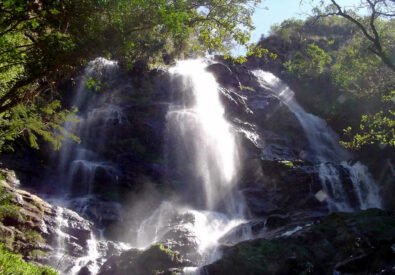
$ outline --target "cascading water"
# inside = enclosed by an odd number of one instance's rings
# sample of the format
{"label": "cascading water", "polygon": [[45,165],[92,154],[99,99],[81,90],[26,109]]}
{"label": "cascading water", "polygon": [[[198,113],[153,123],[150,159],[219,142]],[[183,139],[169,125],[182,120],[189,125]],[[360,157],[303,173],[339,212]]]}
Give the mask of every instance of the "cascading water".
{"label": "cascading water", "polygon": [[168,130],[176,140],[175,147],[171,149],[175,152],[175,158],[180,169],[184,169],[186,162],[185,155],[189,158],[190,169],[187,173],[187,179],[198,185],[197,192],[202,191],[203,194],[196,194],[204,197],[203,207],[208,210],[215,210],[220,202],[225,202],[226,212],[233,215],[241,214],[240,204],[233,191],[238,166],[237,153],[237,147],[231,126],[224,118],[224,109],[220,101],[219,94],[220,88],[213,75],[205,70],[207,64],[200,60],[182,61],[169,71],[176,77],[182,75],[182,92],[183,90],[182,102],[172,104],[167,116]]}
{"label": "cascading water", "polygon": [[62,229],[66,224],[67,222],[68,221],[64,219],[63,214],[63,208],[61,207],[57,207],[56,210],[57,234],[56,244],[54,245],[56,248],[56,259],[59,263],[61,262],[63,257],[64,257],[65,251],[66,233],[65,235]]}
{"label": "cascading water", "polygon": [[[235,134],[236,130],[225,118],[225,110],[220,99],[221,88],[213,74],[206,70],[208,63],[203,60],[188,60],[179,62],[169,70],[173,93],[166,115],[165,143],[166,183],[172,185],[177,195],[168,200],[160,201],[157,208],[150,213],[139,211],[136,220],[127,234],[133,247],[144,249],[155,243],[165,244],[171,249],[179,252],[195,266],[183,269],[185,274],[196,274],[199,267],[211,263],[220,257],[219,248],[221,244],[232,244],[258,236],[256,232],[252,234],[253,221],[248,221],[247,206],[238,188],[240,168],[239,149]],[[90,63],[77,88],[76,94],[73,100],[73,105],[79,108],[80,122],[69,127],[76,127],[77,135],[82,138],[82,144],[66,143],[58,157],[58,174],[65,187],[61,196],[61,205],[71,206],[78,212],[83,215],[89,211],[91,200],[99,200],[96,196],[98,186],[116,186],[120,175],[125,172],[124,167],[115,165],[119,159],[106,160],[105,153],[106,142],[111,138],[106,131],[115,125],[122,125],[124,130],[133,124],[123,113],[123,109],[113,102],[111,94],[90,94],[85,88],[88,79],[98,73],[110,72],[116,67],[116,63],[99,59]],[[331,211],[349,211],[380,206],[378,189],[366,168],[360,163],[349,164],[350,154],[338,145],[338,137],[323,120],[304,111],[294,98],[293,92],[279,79],[269,72],[255,71],[260,84],[278,97],[296,117],[304,130],[310,146],[310,158],[316,165],[322,185],[322,197],[326,200]],[[88,268],[91,274],[96,274],[103,263],[100,247],[100,243],[92,233],[83,253],[72,259],[72,264],[65,267],[56,267],[64,274],[77,274],[83,268]],[[62,231],[63,216],[60,209],[58,213],[59,235],[57,242],[57,262],[67,250]],[[263,141],[263,133],[240,129],[251,142],[259,147]],[[343,184],[345,170],[354,193],[352,199],[348,190]],[[254,130],[254,124],[240,120],[240,125],[244,125],[248,129]],[[104,208],[93,207],[95,215]],[[301,228],[297,228],[283,234],[292,234]],[[129,138],[132,131],[126,131],[122,133]]]}
{"label": "cascading water", "polygon": [[[90,62],[79,82],[71,105],[75,107],[80,111],[78,118],[79,120],[78,124],[72,123],[66,126],[70,128],[76,128],[75,132],[83,141],[90,140],[95,140],[95,146],[98,150],[102,144],[106,139],[106,132],[102,131],[98,132],[93,130],[96,125],[120,124],[126,121],[120,108],[107,101],[105,97],[94,95],[92,100],[92,91],[88,91],[86,87],[88,81],[94,78],[100,79],[105,74],[110,75],[117,67],[117,63],[102,58],[98,58]],[[60,176],[59,181],[63,182],[67,181],[62,185],[67,189],[62,191],[69,195],[77,190],[83,195],[91,195],[93,191],[95,177],[97,177],[98,173],[105,174],[107,178],[115,182],[119,173],[115,165],[105,161],[99,156],[97,152],[87,147],[85,143],[78,144],[67,140],[58,156],[59,160],[58,170]]]}
{"label": "cascading water", "polygon": [[[353,165],[346,161],[351,157],[349,153],[339,145],[339,139],[335,132],[330,128],[324,120],[312,114],[308,113],[299,105],[294,96],[294,92],[281,80],[271,73],[259,70],[253,72],[262,87],[269,90],[285,104],[298,120],[303,129],[308,140],[313,160],[318,163],[318,171],[328,205],[331,211],[351,211],[355,208],[360,209],[365,209],[375,207],[381,208],[381,202],[378,187],[369,173],[367,167],[358,162]],[[353,195],[357,197],[356,208],[349,197],[350,195],[346,190],[342,181],[340,173],[340,169],[344,169],[348,171],[349,177],[352,183],[353,191]]]}
{"label": "cascading water", "polygon": [[[52,200],[54,204],[62,207],[57,207],[58,237],[54,246],[56,250],[56,262],[52,265],[62,274],[79,274],[81,267],[88,267],[90,274],[96,274],[99,270],[98,260],[101,256],[98,250],[98,243],[93,232],[87,241],[85,255],[73,258],[68,256],[68,252],[66,234],[61,230],[67,222],[63,217],[63,207],[74,208],[83,216],[91,200],[96,200],[94,187],[98,180],[105,180],[115,184],[120,173],[115,165],[104,160],[97,151],[90,148],[84,142],[80,144],[70,141],[66,141],[60,152],[56,153],[56,158],[58,165],[56,178],[51,178],[51,182],[61,183],[61,192]],[[93,77],[98,80],[105,74],[111,75],[117,66],[116,62],[99,58],[89,63],[78,83],[74,98],[72,100],[72,106],[77,107],[79,111],[78,116],[78,123],[71,122],[66,127],[73,130],[83,141],[90,140],[96,140],[95,149],[99,149],[106,139],[104,131],[98,132],[93,130],[96,125],[120,124],[126,121],[119,107],[110,103],[106,97],[94,94],[86,88],[87,81]],[[92,139],[93,134],[96,138]]]}
{"label": "cascading water", "polygon": [[98,273],[100,267],[98,263],[98,260],[101,256],[98,250],[98,244],[94,234],[91,234],[91,238],[87,241],[88,249],[87,255],[84,257],[79,258],[76,263],[72,268],[70,272],[72,274],[80,274],[79,271],[80,271],[82,267],[88,267],[89,269],[90,274],[94,275]]}
{"label": "cascading water", "polygon": [[[224,110],[219,97],[220,88],[213,75],[205,70],[208,64],[201,60],[178,61],[176,66],[170,69],[176,86],[181,90],[181,96],[176,96],[182,100],[176,100],[171,104],[167,116],[168,150],[169,169],[176,171],[177,175],[183,182],[178,203],[165,202],[149,217],[142,222],[138,231],[138,247],[145,247],[153,243],[161,241],[167,235],[171,227],[171,220],[178,216],[191,217],[182,224],[178,223],[174,227],[181,227],[193,235],[197,243],[197,251],[202,257],[199,261],[199,265],[207,264],[219,258],[215,248],[219,245],[219,240],[227,233],[244,222],[245,207],[243,199],[236,189],[235,185],[238,169],[238,150],[232,127],[226,120],[224,116]],[[239,239],[249,239],[248,231]],[[189,269],[184,272],[189,272],[195,269]]]}

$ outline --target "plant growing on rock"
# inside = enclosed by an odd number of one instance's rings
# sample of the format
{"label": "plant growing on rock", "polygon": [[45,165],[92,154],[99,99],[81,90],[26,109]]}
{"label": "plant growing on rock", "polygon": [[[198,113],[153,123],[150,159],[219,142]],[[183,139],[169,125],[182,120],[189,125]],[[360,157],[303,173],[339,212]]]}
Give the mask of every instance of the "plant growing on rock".
{"label": "plant growing on rock", "polygon": [[[100,1],[102,0],[30,1],[9,0],[0,2],[0,149],[10,148],[9,143],[19,137],[25,137],[33,148],[39,147],[38,136],[50,142],[58,149],[65,137],[73,137],[61,125],[69,118],[70,112],[62,110],[57,101],[53,99],[60,83],[77,73],[88,61],[100,56],[117,60],[123,67],[132,68],[136,62],[150,63],[167,62],[177,57],[209,51],[229,54],[233,43],[246,45],[249,39],[249,32],[253,29],[251,18],[254,8],[260,0],[216,0],[202,1],[182,0],[170,1],[156,0],[152,1],[132,0]],[[50,113],[44,111],[45,106]]]}
{"label": "plant growing on rock", "polygon": [[10,252],[6,249],[5,249],[3,245],[0,245],[0,274],[7,274],[30,275],[55,275],[58,273],[51,268],[32,263],[28,263],[23,260],[21,256]]}

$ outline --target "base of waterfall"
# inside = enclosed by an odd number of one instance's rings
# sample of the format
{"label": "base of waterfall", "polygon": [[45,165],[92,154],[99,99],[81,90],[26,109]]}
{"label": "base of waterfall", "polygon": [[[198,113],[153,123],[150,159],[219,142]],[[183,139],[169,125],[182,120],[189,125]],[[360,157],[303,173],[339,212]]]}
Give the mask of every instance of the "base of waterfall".
{"label": "base of waterfall", "polygon": [[203,274],[215,275],[236,274],[395,274],[395,213],[390,214],[378,209],[372,209],[355,213],[335,213],[316,221],[308,226],[296,228],[297,231],[290,229],[289,234],[275,234],[269,237],[243,242],[231,247],[223,247],[223,258],[203,268]]}
{"label": "base of waterfall", "polygon": [[[18,188],[18,180],[11,171],[6,170],[7,176],[1,183],[2,190],[9,198],[10,204],[20,208],[20,216],[14,215],[6,217],[0,227],[2,241],[8,249],[21,254],[25,260],[53,266],[61,274],[71,274],[88,275],[93,274],[110,275],[184,274],[270,274],[317,273],[322,274],[367,272],[371,273],[390,274],[394,272],[395,260],[395,215],[375,208],[354,213],[335,213],[328,215],[290,216],[273,214],[268,217],[247,221],[229,219],[226,215],[215,212],[193,210],[164,201],[139,228],[140,249],[115,242],[100,240],[91,223],[72,211],[58,206],[53,206],[38,197]],[[153,246],[143,241],[150,239],[151,230],[156,230],[156,240],[152,240]],[[248,232],[253,240],[243,241],[243,232]],[[162,221],[158,223],[157,217],[163,217]]]}

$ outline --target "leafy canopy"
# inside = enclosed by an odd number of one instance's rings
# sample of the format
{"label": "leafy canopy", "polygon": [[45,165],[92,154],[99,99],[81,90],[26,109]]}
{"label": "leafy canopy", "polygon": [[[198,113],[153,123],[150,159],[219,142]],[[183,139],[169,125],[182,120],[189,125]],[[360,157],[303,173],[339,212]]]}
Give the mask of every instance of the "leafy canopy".
{"label": "leafy canopy", "polygon": [[332,60],[331,56],[318,46],[315,43],[309,44],[304,52],[298,53],[293,57],[293,59],[286,62],[285,66],[287,70],[301,77],[310,78],[322,74],[329,64],[330,64]]}
{"label": "leafy canopy", "polygon": [[[394,130],[395,120],[394,112],[395,102],[395,72],[384,62],[382,58],[370,49],[371,41],[365,37],[354,23],[341,16],[331,16],[319,18],[312,17],[304,21],[289,20],[273,28],[269,41],[275,41],[280,58],[291,79],[297,80],[301,88],[298,92],[299,100],[308,106],[311,110],[332,123],[343,136],[343,145],[351,148],[358,149],[365,145],[374,144],[395,147],[395,134]],[[394,56],[395,34],[395,20],[374,19],[375,27],[379,32],[383,49],[390,56]]]}
{"label": "leafy canopy", "polygon": [[[100,56],[118,61],[121,66],[131,68],[137,61],[154,64],[170,61],[175,58],[212,51],[229,55],[232,44],[246,45],[249,39],[249,32],[253,29],[251,18],[253,11],[259,0],[77,0],[2,0],[0,4],[0,125],[0,151],[3,144],[21,135],[28,135],[31,143],[34,147],[38,146],[36,135],[40,136],[49,141],[54,141],[57,148],[61,139],[54,139],[58,134],[48,134],[54,129],[63,134],[66,130],[54,125],[65,122],[68,112],[56,115],[60,110],[59,104],[47,101],[48,105],[53,111],[51,119],[54,123],[48,124],[49,116],[43,110],[43,105],[37,103],[43,95],[56,94],[58,85],[80,70],[88,61]],[[16,117],[18,122],[10,121]],[[258,52],[258,48],[251,48]]]}

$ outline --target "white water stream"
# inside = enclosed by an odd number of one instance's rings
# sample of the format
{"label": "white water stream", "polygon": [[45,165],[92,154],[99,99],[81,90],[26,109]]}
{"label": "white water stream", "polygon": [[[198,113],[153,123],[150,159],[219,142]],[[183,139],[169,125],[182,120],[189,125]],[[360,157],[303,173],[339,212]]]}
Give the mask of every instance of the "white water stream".
{"label": "white water stream", "polygon": [[[68,226],[68,221],[64,216],[65,207],[69,207],[72,199],[76,202],[81,201],[87,201],[93,196],[93,192],[95,175],[99,172],[104,172],[111,181],[116,182],[118,175],[118,170],[113,164],[103,161],[97,153],[85,148],[83,144],[77,144],[74,142],[66,141],[61,150],[57,155],[57,173],[59,177],[57,181],[64,183],[60,197],[52,200],[53,205],[58,205],[56,209],[57,233],[57,238],[54,246],[56,249],[54,262],[50,264],[58,270],[59,274],[70,275],[74,275],[79,274],[81,267],[88,267],[90,274],[94,275],[98,273],[100,267],[98,262],[101,257],[98,248],[98,242],[94,233],[91,233],[90,239],[87,240],[85,256],[77,257],[69,257],[68,234],[63,231]],[[78,136],[83,140],[88,139],[92,133],[91,129],[94,124],[107,124],[117,122],[121,123],[125,121],[124,117],[118,107],[104,102],[98,106],[94,106],[97,102],[88,98],[91,96],[86,88],[86,83],[92,77],[98,77],[105,73],[110,73],[117,68],[117,63],[103,58],[99,58],[90,62],[86,68],[78,83],[72,105],[80,110],[85,108],[85,104],[89,106],[89,112],[83,116],[79,116],[79,123],[70,122],[65,126],[70,130],[74,129]],[[73,188],[77,185],[79,189],[86,191],[79,198],[73,197]],[[97,136],[101,141],[105,140],[106,133],[102,133],[101,136]],[[84,209],[85,205],[83,205],[78,214],[84,214]]]}
{"label": "white water stream", "polygon": [[[170,71],[173,76],[182,76],[183,102],[172,104],[167,116],[168,130],[177,136],[179,148],[172,148],[176,155],[182,161],[178,164],[183,168],[186,164],[193,167],[187,177],[195,179],[198,186],[196,190],[202,189],[202,194],[196,194],[204,197],[203,207],[207,210],[215,210],[220,202],[225,202],[226,212],[231,215],[243,215],[243,206],[233,189],[238,169],[238,156],[237,147],[231,126],[224,118],[224,109],[219,97],[219,85],[212,74],[206,71],[207,64],[201,60],[179,61]],[[185,153],[190,156],[190,163],[183,162]]]}
{"label": "white water stream", "polygon": [[[238,173],[238,151],[232,127],[226,120],[224,116],[224,108],[219,98],[220,87],[212,74],[206,71],[207,63],[202,60],[179,61],[170,71],[175,80],[181,82],[182,100],[174,102],[168,111],[167,120],[169,137],[172,141],[169,150],[170,157],[174,160],[172,169],[179,169],[184,175],[186,192],[182,192],[182,204],[171,202],[165,202],[149,217],[142,222],[138,230],[137,247],[146,247],[160,240],[169,231],[168,222],[175,217],[187,214],[193,217],[192,221],[184,223],[183,227],[193,234],[198,244],[198,252],[202,257],[201,265],[209,263],[215,260],[220,256],[216,250],[221,238],[233,229],[244,222],[245,207],[243,198],[235,189],[236,177]],[[194,268],[185,269],[186,273],[196,272]],[[241,237],[248,240],[249,236],[245,235]]]}
{"label": "white water stream", "polygon": [[261,86],[269,90],[284,103],[295,116],[304,130],[304,132],[309,142],[311,152],[315,160],[318,164],[318,172],[322,185],[324,194],[321,198],[325,198],[331,211],[352,211],[355,207],[349,197],[350,193],[346,191],[345,184],[342,180],[340,173],[340,169],[344,169],[348,171],[352,185],[353,193],[357,195],[357,209],[365,209],[374,207],[381,208],[381,202],[378,187],[369,172],[366,166],[358,162],[351,165],[347,160],[351,157],[349,153],[339,145],[339,139],[335,132],[330,128],[324,120],[304,110],[295,99],[294,92],[280,79],[271,73],[261,70],[252,71],[257,78]]}
{"label": "white water stream", "polygon": [[[239,154],[233,127],[225,118],[225,111],[220,99],[220,87],[213,75],[206,70],[207,62],[203,60],[187,60],[178,62],[170,71],[178,93],[171,104],[166,117],[167,123],[167,145],[168,169],[174,171],[181,180],[179,196],[176,200],[163,202],[143,220],[136,230],[136,241],[133,246],[142,249],[161,241],[173,230],[187,230],[193,237],[197,244],[197,251],[201,258],[199,266],[211,263],[220,257],[216,248],[224,242],[222,238],[236,228],[241,228],[241,234],[233,234],[225,239],[227,243],[233,243],[252,238],[249,227],[240,225],[247,223],[246,208],[243,196],[238,191],[236,186],[239,169]],[[295,116],[304,130],[321,180],[324,197],[332,211],[353,211],[352,206],[340,174],[340,168],[348,171],[353,190],[357,198],[358,209],[380,207],[379,193],[376,185],[365,166],[360,163],[352,164],[346,161],[350,156],[348,152],[339,146],[337,136],[323,120],[305,111],[295,100],[293,91],[274,75],[263,71],[255,71],[254,73],[263,87],[273,92],[289,109]],[[119,172],[115,166],[100,158],[97,153],[87,149],[82,145],[66,145],[60,154],[59,171],[64,171],[66,175],[62,175],[69,183],[66,193],[71,192],[74,181],[86,185],[86,193],[80,199],[87,198],[93,194],[95,172],[104,170],[109,178],[116,182]],[[90,134],[90,125],[97,123],[127,123],[121,109],[111,104],[99,104],[81,118],[78,130],[81,138],[88,138]],[[100,268],[97,238],[92,234],[88,247],[87,255],[78,259],[71,271],[64,274],[75,274],[84,266],[88,266],[91,274],[96,274]],[[84,89],[85,81],[94,71],[88,66],[85,77],[81,81],[74,103],[79,107],[87,103]],[[58,255],[63,254],[65,243],[61,230],[62,215],[59,211],[58,216],[59,228]],[[184,269],[185,274],[194,274],[198,272],[198,266]],[[115,63],[99,59],[103,66],[114,67]],[[253,140],[258,140],[260,136],[253,136]]]}

